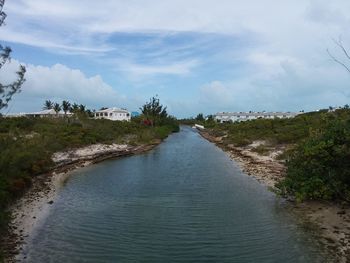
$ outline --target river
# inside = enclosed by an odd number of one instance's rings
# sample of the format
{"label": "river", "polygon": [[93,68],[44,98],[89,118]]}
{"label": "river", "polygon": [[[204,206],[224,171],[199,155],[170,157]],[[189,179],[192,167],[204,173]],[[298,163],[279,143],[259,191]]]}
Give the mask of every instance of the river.
{"label": "river", "polygon": [[320,250],[313,242],[311,236],[301,228],[281,200],[252,178],[242,174],[236,163],[217,147],[202,138],[198,133],[187,127],[182,127],[181,132],[170,136],[166,141],[153,150],[145,154],[107,161],[75,171],[62,188],[46,219],[33,235],[23,254],[26,258],[25,262],[240,262],[322,262]]}

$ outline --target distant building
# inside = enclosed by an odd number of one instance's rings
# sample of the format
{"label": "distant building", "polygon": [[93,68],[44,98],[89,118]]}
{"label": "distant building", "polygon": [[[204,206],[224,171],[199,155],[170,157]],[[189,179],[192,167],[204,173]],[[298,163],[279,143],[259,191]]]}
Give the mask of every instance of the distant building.
{"label": "distant building", "polygon": [[230,122],[239,122],[258,119],[268,119],[281,118],[279,119],[288,118],[293,118],[299,114],[300,113],[284,112],[220,112],[215,115],[214,118],[217,122],[223,123]]}
{"label": "distant building", "polygon": [[131,116],[130,112],[125,109],[123,109],[112,107],[114,108],[109,108],[95,112],[94,117],[96,119],[106,119],[114,121],[129,121],[131,120]]}
{"label": "distant building", "polygon": [[131,117],[136,117],[140,116],[140,113],[135,111],[133,112],[131,112]]}
{"label": "distant building", "polygon": [[9,118],[18,117],[30,117],[39,118],[52,117],[50,118],[63,117],[67,116],[69,117],[73,115],[71,112],[64,113],[63,111],[58,112],[56,113],[54,109],[50,109],[48,110],[44,110],[36,112],[28,113],[23,113],[9,114],[4,116]]}

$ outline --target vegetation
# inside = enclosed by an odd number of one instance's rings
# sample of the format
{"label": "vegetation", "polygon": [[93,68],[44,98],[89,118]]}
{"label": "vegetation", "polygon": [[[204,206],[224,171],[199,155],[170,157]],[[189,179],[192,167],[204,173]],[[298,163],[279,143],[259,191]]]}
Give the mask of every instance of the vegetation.
{"label": "vegetation", "polygon": [[67,112],[71,110],[71,105],[69,101],[64,100],[63,102],[62,100],[62,111],[63,109],[65,116],[67,113]]}
{"label": "vegetation", "polygon": [[320,199],[329,200],[350,201],[350,114],[348,110],[340,113],[323,117],[325,123],[321,128],[310,130],[310,136],[296,147],[294,151],[291,153],[287,162],[287,175],[285,179],[277,185],[279,192],[283,195],[294,195],[298,201],[309,199]]}
{"label": "vegetation", "polygon": [[[218,136],[223,136],[223,141],[224,145],[233,144],[237,146],[244,146],[250,144],[256,140],[266,140],[269,146],[284,144],[289,145],[289,150],[279,157],[286,159],[287,171],[286,178],[277,185],[277,192],[282,195],[295,196],[298,201],[310,199],[335,200],[342,201],[350,201],[350,113],[349,106],[347,105],[343,108],[335,110],[332,108],[310,113],[301,114],[292,119],[278,119],[268,120],[262,119],[244,122],[227,124],[220,124],[210,121],[206,121],[205,126],[210,129],[213,135]],[[265,155],[267,149],[263,146],[259,146],[252,150]]]}
{"label": "vegetation", "polygon": [[[19,69],[16,73],[17,75],[17,79],[11,83],[7,84],[0,83],[0,110],[7,107],[9,102],[10,102],[14,94],[18,93],[21,89],[22,86],[25,81],[25,77],[26,69],[23,65],[20,65]],[[12,49],[9,47],[0,45],[0,70],[9,60],[10,62]],[[0,22],[0,26],[2,26],[5,18],[6,18],[6,14],[3,12],[1,12]],[[1,1],[0,3],[1,10],[3,6],[5,1]]]}
{"label": "vegetation", "polygon": [[44,103],[43,111],[44,110],[49,110],[53,109],[54,105],[54,103],[50,100],[46,100]]}
{"label": "vegetation", "polygon": [[[69,118],[30,118],[26,117],[16,118],[0,118],[0,147],[1,151],[0,160],[0,235],[5,228],[8,221],[8,215],[4,212],[7,206],[15,199],[21,196],[30,185],[33,177],[50,171],[54,167],[51,157],[54,152],[66,150],[72,148],[80,147],[97,143],[126,143],[132,145],[145,144],[150,143],[154,140],[164,139],[172,132],[178,131],[179,127],[176,119],[168,115],[163,109],[162,118],[157,117],[157,125],[150,126],[144,125],[143,120],[147,117],[142,115],[137,118],[133,118],[131,122],[124,122],[105,120],[99,120],[89,119],[87,110],[84,115],[80,113],[86,108],[83,104],[77,107],[73,105],[79,112]],[[57,112],[61,108],[59,104],[50,102],[44,105],[50,104]]]}
{"label": "vegetation", "polygon": [[60,104],[56,103],[54,103],[53,106],[53,108],[57,115],[61,110],[61,108]]}
{"label": "vegetation", "polygon": [[167,108],[160,104],[160,100],[156,97],[152,97],[149,102],[146,102],[140,109],[145,119],[151,123],[149,124],[153,126],[155,125],[160,123],[160,124],[167,119],[168,115],[166,110]]}

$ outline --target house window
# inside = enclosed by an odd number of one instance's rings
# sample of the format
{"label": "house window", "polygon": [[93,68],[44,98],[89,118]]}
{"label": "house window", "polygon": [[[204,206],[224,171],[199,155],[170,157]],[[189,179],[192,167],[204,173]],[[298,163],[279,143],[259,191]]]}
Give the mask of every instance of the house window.
{"label": "house window", "polygon": [[105,115],[107,118],[108,114],[109,113],[104,113],[104,117]]}
{"label": "house window", "polygon": [[109,114],[111,118],[113,114],[111,112],[110,114]]}

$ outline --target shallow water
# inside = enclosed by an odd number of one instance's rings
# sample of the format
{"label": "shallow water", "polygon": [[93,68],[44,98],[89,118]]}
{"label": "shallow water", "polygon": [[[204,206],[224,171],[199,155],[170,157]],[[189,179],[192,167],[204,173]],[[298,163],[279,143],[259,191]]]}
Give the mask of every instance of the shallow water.
{"label": "shallow water", "polygon": [[69,179],[59,194],[57,201],[53,204],[49,216],[35,234],[24,252],[27,262],[264,262],[326,262],[320,255],[320,249],[313,244],[310,234],[299,228],[294,218],[289,214],[282,201],[253,179],[241,173],[238,167],[224,152],[202,138],[190,128],[182,127],[181,132],[170,136],[166,141],[151,152],[141,155],[107,161],[75,172]]}

